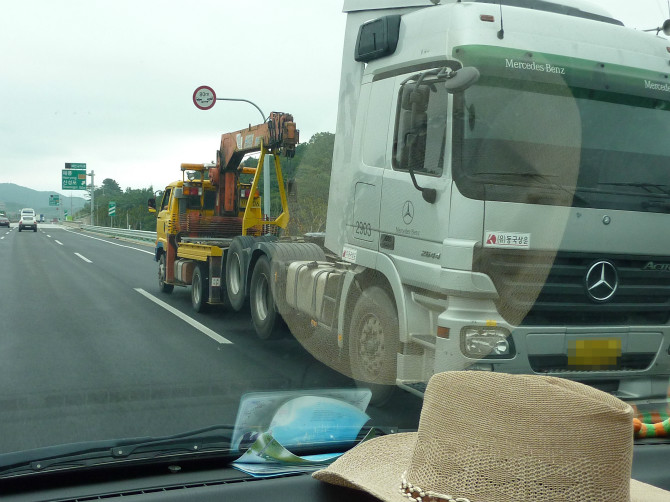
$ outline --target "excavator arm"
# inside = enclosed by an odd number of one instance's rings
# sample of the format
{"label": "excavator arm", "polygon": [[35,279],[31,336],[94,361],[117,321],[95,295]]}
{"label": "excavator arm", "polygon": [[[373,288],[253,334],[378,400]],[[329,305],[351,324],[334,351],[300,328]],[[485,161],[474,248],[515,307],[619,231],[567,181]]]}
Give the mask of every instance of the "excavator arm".
{"label": "excavator arm", "polygon": [[219,159],[217,159],[217,168],[223,172],[237,169],[244,156],[251,153],[260,151],[262,143],[268,152],[272,154],[280,154],[290,158],[294,155],[296,146],[299,140],[299,132],[296,128],[292,115],[279,112],[272,112],[267,122],[240,130],[222,135]]}
{"label": "excavator arm", "polygon": [[[209,169],[209,178],[218,189],[215,213],[222,216],[238,216],[240,211],[239,199],[239,176],[242,172],[255,174],[250,197],[255,193],[260,172],[263,167],[264,156],[262,154],[257,168],[241,168],[240,164],[246,154],[257,152],[273,154],[275,159],[275,169],[279,183],[280,194],[282,199],[282,214],[273,222],[268,222],[285,228],[288,221],[288,212],[278,156],[293,157],[300,137],[292,115],[273,111],[266,122],[240,130],[221,135],[221,147],[217,154],[216,166]],[[244,216],[243,231],[245,235],[247,229],[260,223],[259,217],[252,217],[250,210],[251,204],[247,204]]]}

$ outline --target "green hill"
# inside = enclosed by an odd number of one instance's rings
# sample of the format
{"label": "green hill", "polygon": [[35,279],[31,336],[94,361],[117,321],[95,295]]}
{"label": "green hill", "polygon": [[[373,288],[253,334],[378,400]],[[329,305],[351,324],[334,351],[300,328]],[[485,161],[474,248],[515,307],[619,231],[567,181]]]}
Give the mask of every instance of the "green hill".
{"label": "green hill", "polygon": [[54,191],[39,191],[11,183],[0,183],[0,209],[6,212],[10,219],[14,221],[18,220],[18,214],[23,207],[32,207],[38,215],[44,214],[46,219],[50,220],[54,218],[62,217],[62,210],[60,214],[56,206],[49,206],[49,199],[50,195],[60,195],[62,208],[70,212],[70,207],[74,213],[84,207],[86,200],[79,195],[83,192],[77,191],[73,191],[72,201],[70,197]]}

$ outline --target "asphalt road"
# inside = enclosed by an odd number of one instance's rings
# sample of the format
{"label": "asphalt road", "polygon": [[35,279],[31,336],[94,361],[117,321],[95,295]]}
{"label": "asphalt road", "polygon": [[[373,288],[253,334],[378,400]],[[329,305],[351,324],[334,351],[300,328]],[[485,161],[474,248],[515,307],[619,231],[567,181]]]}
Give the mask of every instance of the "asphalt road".
{"label": "asphalt road", "polygon": [[[215,308],[197,315],[190,308],[190,288],[178,288],[170,295],[158,292],[157,267],[152,255],[153,247],[84,233],[49,224],[40,226],[38,232],[0,229],[0,264],[2,268],[0,318],[0,453],[79,441],[172,434],[216,424],[234,424],[241,396],[247,392],[286,389],[354,387],[351,380],[314,359],[289,333],[280,339],[263,342],[256,338],[247,312],[234,313]],[[420,400],[401,391],[389,406],[367,409],[373,424],[403,428],[415,425],[421,405]]]}

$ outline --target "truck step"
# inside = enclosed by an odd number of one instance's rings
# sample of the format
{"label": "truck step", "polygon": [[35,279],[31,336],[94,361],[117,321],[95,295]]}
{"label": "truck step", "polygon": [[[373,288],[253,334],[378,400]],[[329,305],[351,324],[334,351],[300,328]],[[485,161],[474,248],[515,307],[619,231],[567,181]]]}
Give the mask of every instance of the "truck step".
{"label": "truck step", "polygon": [[410,334],[410,340],[424,347],[434,351],[436,344],[436,339],[435,335],[427,334]]}

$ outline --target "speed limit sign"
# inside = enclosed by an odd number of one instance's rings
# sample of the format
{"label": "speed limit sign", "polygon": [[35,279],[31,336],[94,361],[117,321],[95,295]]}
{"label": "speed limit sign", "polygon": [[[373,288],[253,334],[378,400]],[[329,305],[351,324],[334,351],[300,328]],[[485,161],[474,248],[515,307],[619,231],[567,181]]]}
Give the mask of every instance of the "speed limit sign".
{"label": "speed limit sign", "polygon": [[216,96],[214,91],[211,87],[202,85],[204,86],[197,87],[193,94],[193,101],[196,107],[202,110],[207,110],[213,107],[216,100]]}

